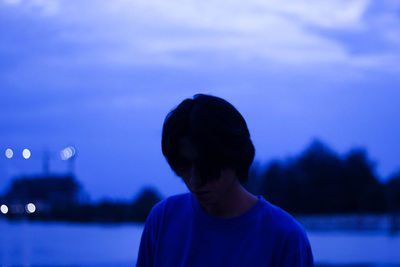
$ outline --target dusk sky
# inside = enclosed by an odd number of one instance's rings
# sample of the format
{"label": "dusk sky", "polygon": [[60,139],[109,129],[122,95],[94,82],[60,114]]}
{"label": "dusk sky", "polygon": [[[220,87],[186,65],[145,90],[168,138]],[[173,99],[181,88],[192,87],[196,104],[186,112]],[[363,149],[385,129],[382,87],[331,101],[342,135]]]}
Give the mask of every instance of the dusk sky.
{"label": "dusk sky", "polygon": [[[104,198],[131,199],[145,186],[153,186],[164,196],[187,191],[183,183],[172,173],[161,152],[161,129],[166,114],[184,99],[198,93],[212,94],[226,99],[240,111],[246,120],[256,149],[256,160],[261,163],[298,155],[316,138],[324,142],[333,150],[343,155],[353,148],[365,148],[382,182],[400,170],[400,1],[396,0],[280,0],[268,1],[168,0],[95,0],[0,0],[0,194],[4,193],[13,176],[40,174],[42,170],[42,155],[46,150],[51,151],[50,172],[63,174],[68,166],[58,158],[59,151],[70,144],[77,148],[75,174],[93,200]],[[23,148],[29,148],[33,154],[29,160],[22,159]],[[10,160],[4,155],[7,148],[13,149],[14,155]]]}

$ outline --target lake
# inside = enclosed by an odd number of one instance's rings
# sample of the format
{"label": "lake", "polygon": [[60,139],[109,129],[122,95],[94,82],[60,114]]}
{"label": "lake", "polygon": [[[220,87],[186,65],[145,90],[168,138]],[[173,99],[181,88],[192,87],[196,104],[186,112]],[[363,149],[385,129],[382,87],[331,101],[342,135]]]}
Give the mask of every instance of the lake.
{"label": "lake", "polygon": [[[10,222],[6,220],[0,220],[0,266],[89,266],[93,267],[108,266],[134,266],[136,259],[143,224],[129,224],[111,225],[89,224],[52,223],[20,221],[16,222]],[[316,263],[321,265],[334,266],[358,265],[373,266],[400,266],[400,234],[392,235],[387,231],[324,230],[308,230],[307,232],[311,243]]]}

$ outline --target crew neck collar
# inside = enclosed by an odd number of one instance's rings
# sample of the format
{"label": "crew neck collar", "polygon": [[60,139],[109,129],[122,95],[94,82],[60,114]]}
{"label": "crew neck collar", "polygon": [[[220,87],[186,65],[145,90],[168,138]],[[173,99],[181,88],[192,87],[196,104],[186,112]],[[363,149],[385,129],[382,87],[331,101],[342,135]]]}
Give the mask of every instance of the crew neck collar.
{"label": "crew neck collar", "polygon": [[229,218],[223,218],[214,216],[207,213],[200,205],[196,198],[193,194],[189,193],[191,200],[194,212],[196,219],[197,219],[208,225],[213,225],[218,226],[218,225],[226,227],[228,225],[234,225],[244,223],[250,220],[255,216],[265,203],[265,199],[261,196],[256,196],[258,200],[250,209],[240,215]]}

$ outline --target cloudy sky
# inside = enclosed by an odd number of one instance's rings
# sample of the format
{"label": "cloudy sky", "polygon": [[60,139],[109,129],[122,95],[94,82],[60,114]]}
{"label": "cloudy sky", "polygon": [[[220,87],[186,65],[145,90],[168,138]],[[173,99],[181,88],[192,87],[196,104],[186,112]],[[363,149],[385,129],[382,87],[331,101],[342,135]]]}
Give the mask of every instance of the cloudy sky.
{"label": "cloudy sky", "polygon": [[[79,180],[93,199],[108,198],[130,199],[144,186],[154,186],[165,196],[186,191],[183,183],[174,177],[162,155],[160,145],[161,127],[166,114],[183,99],[199,92],[221,96],[236,106],[246,119],[256,148],[256,159],[261,162],[297,155],[309,145],[313,138],[318,138],[341,155],[356,147],[365,148],[376,167],[376,172],[383,181],[400,169],[400,130],[398,115],[400,110],[400,2],[396,0],[297,0],[262,1],[174,0],[96,0],[0,0],[0,192],[4,192],[14,175],[41,173],[43,151],[51,152],[50,170],[62,174],[68,166],[57,157],[59,149],[72,144],[77,148],[75,171]],[[28,161],[22,158],[21,151],[26,147],[32,150],[32,156]],[[13,148],[15,156],[8,160],[3,153],[8,148]]]}

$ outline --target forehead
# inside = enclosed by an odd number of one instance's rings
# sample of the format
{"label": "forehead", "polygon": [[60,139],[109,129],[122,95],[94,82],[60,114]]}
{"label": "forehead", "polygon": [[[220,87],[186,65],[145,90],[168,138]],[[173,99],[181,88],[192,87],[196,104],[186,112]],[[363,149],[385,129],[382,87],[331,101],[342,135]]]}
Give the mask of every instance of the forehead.
{"label": "forehead", "polygon": [[198,153],[196,149],[190,141],[188,137],[185,136],[180,139],[178,143],[179,147],[179,156],[187,159],[191,161],[193,161],[198,158]]}

